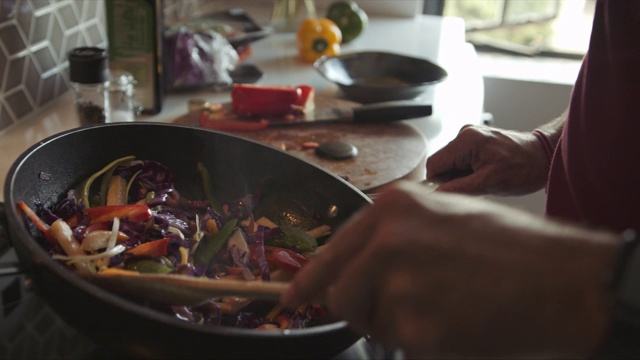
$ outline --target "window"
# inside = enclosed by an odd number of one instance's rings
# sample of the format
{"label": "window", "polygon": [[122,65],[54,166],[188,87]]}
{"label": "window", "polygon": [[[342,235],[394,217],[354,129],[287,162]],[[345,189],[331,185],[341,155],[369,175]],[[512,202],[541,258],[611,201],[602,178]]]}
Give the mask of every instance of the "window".
{"label": "window", "polygon": [[424,13],[441,14],[445,16],[455,16],[465,19],[468,41],[474,44],[478,50],[491,50],[531,56],[545,56],[562,57],[579,59],[585,54],[588,44],[596,0],[425,0]]}

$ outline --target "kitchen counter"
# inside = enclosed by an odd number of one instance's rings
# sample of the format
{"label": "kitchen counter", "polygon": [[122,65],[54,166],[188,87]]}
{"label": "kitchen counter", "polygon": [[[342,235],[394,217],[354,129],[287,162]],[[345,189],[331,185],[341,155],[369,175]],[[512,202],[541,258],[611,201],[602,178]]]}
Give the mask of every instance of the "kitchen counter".
{"label": "kitchen counter", "polygon": [[[372,17],[368,28],[360,38],[342,48],[343,53],[367,50],[378,50],[395,52],[425,58],[442,66],[449,74],[444,82],[437,84],[418,98],[433,103],[434,112],[432,116],[405,122],[419,130],[426,138],[428,156],[453,139],[462,126],[469,123],[480,124],[483,104],[483,82],[474,48],[464,40],[464,22],[457,18],[445,18],[423,15],[412,18],[394,18]],[[298,60],[294,33],[274,33],[252,45],[253,54],[244,62],[256,65],[264,74],[258,84],[289,85],[308,84],[314,87],[318,96],[331,97],[341,97],[338,87],[323,78],[311,66]],[[28,119],[0,134],[0,184],[4,190],[5,177],[16,158],[31,146],[54,134],[80,126],[72,105],[72,95],[68,93]],[[194,92],[169,94],[165,99],[161,113],[156,115],[138,117],[138,121],[171,122],[187,112],[187,100],[199,97],[214,102],[230,102],[229,91],[202,90]],[[3,191],[0,195],[0,201],[4,201]],[[83,149],[69,149],[70,152]]]}

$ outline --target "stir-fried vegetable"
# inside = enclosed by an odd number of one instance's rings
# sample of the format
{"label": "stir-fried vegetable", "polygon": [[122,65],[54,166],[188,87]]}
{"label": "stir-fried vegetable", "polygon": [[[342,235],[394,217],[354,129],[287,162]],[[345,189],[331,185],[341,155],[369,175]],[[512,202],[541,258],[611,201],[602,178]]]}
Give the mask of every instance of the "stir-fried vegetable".
{"label": "stir-fried vegetable", "polygon": [[[85,256],[86,255],[82,249],[79,242],[75,238],[71,229],[67,223],[60,219],[58,219],[51,224],[50,230],[52,235],[60,246],[69,257]],[[88,272],[92,270],[91,266],[84,262],[77,262],[75,265],[78,272]]]}
{"label": "stir-fried vegetable", "polygon": [[[289,224],[281,225],[263,216],[254,220],[256,206],[260,203],[262,190],[255,194],[248,194],[238,200],[222,204],[213,199],[221,195],[213,192],[210,175],[201,162],[195,170],[201,175],[205,199],[189,199],[174,189],[174,176],[168,168],[155,161],[137,160],[131,155],[113,161],[91,176],[54,206],[47,208],[38,205],[35,211],[21,201],[16,206],[46,239],[42,243],[55,259],[76,272],[89,272],[136,271],[142,273],[173,274],[208,277],[212,279],[233,278],[249,281],[285,281],[301,268],[318,248],[316,238],[330,233],[330,227],[323,225],[308,232]],[[167,306],[156,304],[151,305],[184,320],[207,325],[225,325],[263,329],[285,329],[312,326],[324,310],[316,305],[307,306],[292,312],[276,307],[265,311],[265,304],[243,298],[225,297],[211,299],[197,306]],[[94,182],[102,184],[99,188],[91,186]]]}
{"label": "stir-fried vegetable", "polygon": [[[97,229],[87,233],[84,238],[81,245],[82,249],[87,252],[93,252],[97,251],[101,249],[106,249],[111,236],[112,236],[112,231],[102,230]],[[124,233],[119,231],[116,235],[116,241],[120,243],[127,241],[130,238]]]}
{"label": "stir-fried vegetable", "polygon": [[124,218],[136,222],[144,221],[149,219],[153,216],[148,206],[140,204],[135,204],[133,205],[111,205],[99,206],[85,209],[85,211],[89,217],[92,223],[98,223],[112,220],[114,218]]}
{"label": "stir-fried vegetable", "polygon": [[201,266],[205,266],[210,263],[222,248],[236,226],[237,219],[233,219],[228,222],[213,236],[205,236],[205,237],[198,246],[193,256],[195,265]]}
{"label": "stir-fried vegetable", "polygon": [[105,166],[105,167],[88,178],[81,184],[80,189],[80,195],[83,201],[85,207],[90,207],[91,204],[89,196],[92,184],[95,180],[101,176],[106,173],[107,174],[103,179],[101,185],[100,192],[98,200],[100,204],[104,205],[106,202],[106,194],[108,189],[108,185],[110,180],[110,175],[117,166],[130,161],[135,158],[131,156],[127,156],[119,159],[117,159]]}
{"label": "stir-fried vegetable", "polygon": [[144,243],[132,248],[126,250],[126,253],[131,255],[138,256],[159,257],[167,255],[167,248],[169,244],[169,237],[158,240],[155,240]]}
{"label": "stir-fried vegetable", "polygon": [[57,243],[57,241],[50,230],[50,226],[42,220],[34,213],[32,209],[28,207],[24,201],[20,201],[18,204],[18,208],[22,211],[43,235],[45,239],[52,243]]}

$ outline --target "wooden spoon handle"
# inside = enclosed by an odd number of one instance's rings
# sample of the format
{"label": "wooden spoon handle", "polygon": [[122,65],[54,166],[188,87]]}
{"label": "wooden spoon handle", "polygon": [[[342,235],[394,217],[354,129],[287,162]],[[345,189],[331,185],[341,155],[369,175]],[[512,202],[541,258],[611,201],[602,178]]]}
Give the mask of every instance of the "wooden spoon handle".
{"label": "wooden spoon handle", "polygon": [[174,305],[195,305],[212,298],[226,296],[233,296],[257,299],[278,301],[283,291],[287,288],[288,284],[283,282],[246,281],[224,279],[216,280],[204,277],[200,278],[182,275],[137,273],[133,271],[109,271],[104,273],[93,274],[83,274],[82,276],[96,285],[114,292],[135,297],[139,299]]}

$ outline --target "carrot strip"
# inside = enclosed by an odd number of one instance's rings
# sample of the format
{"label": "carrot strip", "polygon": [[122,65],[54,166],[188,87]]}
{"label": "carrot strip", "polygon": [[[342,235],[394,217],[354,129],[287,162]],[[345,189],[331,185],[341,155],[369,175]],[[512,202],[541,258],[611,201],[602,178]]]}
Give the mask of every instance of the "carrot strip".
{"label": "carrot strip", "polygon": [[41,218],[37,216],[33,210],[23,201],[19,201],[17,205],[19,208],[35,226],[43,235],[46,240],[55,245],[57,242],[50,230],[50,226],[44,222]]}
{"label": "carrot strip", "polygon": [[169,242],[169,238],[163,238],[163,239],[147,242],[126,250],[126,253],[136,256],[147,256],[154,257],[165,256],[167,253],[167,249]]}

